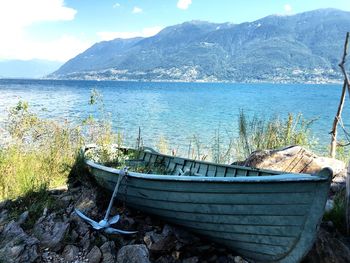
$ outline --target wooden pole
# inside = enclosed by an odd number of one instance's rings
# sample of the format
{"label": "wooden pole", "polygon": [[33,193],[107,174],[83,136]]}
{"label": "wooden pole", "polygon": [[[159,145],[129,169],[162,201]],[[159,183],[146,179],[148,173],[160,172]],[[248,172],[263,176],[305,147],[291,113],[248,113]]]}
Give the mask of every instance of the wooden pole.
{"label": "wooden pole", "polygon": [[347,54],[347,50],[349,37],[349,32],[347,32],[346,36],[346,40],[345,40],[343,56],[342,60],[339,65],[339,66],[341,69],[344,76],[344,80],[346,83],[348,89],[349,95],[350,97],[350,82],[349,78],[345,69],[345,62]]}
{"label": "wooden pole", "polygon": [[347,171],[346,182],[346,216],[347,234],[350,235],[350,162],[349,162]]}
{"label": "wooden pole", "polygon": [[348,89],[349,95],[350,97],[350,83],[349,78],[345,69],[345,65],[347,53],[348,44],[349,36],[349,32],[347,32],[344,46],[344,50],[342,59],[339,65],[341,69],[344,76],[344,81],[343,86],[342,93],[336,116],[335,117],[333,122],[332,131],[330,132],[331,136],[331,142],[330,155],[333,159],[334,158],[336,157],[337,137],[337,127],[342,111],[345,100],[346,93],[346,89]]}
{"label": "wooden pole", "polygon": [[330,134],[331,134],[331,141],[330,156],[333,158],[337,157],[336,156],[337,137],[337,127],[343,108],[345,100],[346,94],[346,89],[347,85],[345,79],[344,82],[341,97],[337,112],[337,113],[334,119],[333,124],[332,130]]}

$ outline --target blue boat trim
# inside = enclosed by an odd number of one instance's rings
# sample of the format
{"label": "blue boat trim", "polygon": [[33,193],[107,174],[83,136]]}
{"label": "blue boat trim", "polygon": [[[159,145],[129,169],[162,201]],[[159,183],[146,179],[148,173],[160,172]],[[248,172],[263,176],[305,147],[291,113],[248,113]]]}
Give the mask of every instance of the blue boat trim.
{"label": "blue boat trim", "polygon": [[[291,173],[269,176],[255,176],[247,177],[243,176],[233,177],[216,177],[194,176],[187,176],[165,175],[160,175],[148,174],[133,172],[129,171],[127,176],[141,179],[152,180],[160,180],[179,181],[202,182],[221,182],[226,183],[230,182],[243,183],[271,183],[275,182],[279,183],[284,182],[293,182],[316,181],[327,181],[328,177],[318,175],[300,174]],[[105,171],[110,173],[119,174],[121,170],[101,165],[90,160],[85,160],[86,164],[94,168]]]}

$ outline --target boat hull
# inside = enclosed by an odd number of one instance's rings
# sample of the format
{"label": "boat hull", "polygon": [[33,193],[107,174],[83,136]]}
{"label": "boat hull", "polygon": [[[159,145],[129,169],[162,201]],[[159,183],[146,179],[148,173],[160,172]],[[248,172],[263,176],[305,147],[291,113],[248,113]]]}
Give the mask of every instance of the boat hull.
{"label": "boat hull", "polygon": [[[126,180],[122,180],[118,197],[126,201],[127,205],[145,212],[156,215],[166,221],[185,227],[191,231],[202,235],[218,243],[225,245],[244,257],[259,262],[299,262],[309,250],[313,244],[322,215],[327,197],[330,181],[328,176],[317,176],[295,175],[295,177],[282,175],[246,177],[205,177],[154,175],[147,175],[129,172]],[[113,190],[118,179],[119,170],[105,167],[87,160],[91,173],[102,187]]]}

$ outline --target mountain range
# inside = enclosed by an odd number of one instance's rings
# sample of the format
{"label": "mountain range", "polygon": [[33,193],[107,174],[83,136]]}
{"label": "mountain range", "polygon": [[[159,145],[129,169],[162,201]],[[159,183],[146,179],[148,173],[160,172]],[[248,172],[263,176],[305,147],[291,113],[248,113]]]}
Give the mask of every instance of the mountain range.
{"label": "mountain range", "polygon": [[342,77],[338,64],[342,56],[346,32],[350,30],[350,12],[333,9],[320,9],[293,15],[271,15],[255,21],[238,24],[226,23],[214,23],[199,21],[191,21],[165,28],[154,36],[145,38],[117,39],[97,43],[82,53],[68,61],[47,77],[63,79],[95,79],[118,80],[161,81],[213,81],[242,82],[309,82],[313,83],[336,82],[340,81]]}

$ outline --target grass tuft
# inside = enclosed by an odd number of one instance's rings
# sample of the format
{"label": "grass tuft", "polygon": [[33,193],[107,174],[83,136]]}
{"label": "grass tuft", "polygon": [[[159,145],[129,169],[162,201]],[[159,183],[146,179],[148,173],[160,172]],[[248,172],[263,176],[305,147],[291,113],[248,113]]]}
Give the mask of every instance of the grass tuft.
{"label": "grass tuft", "polygon": [[255,116],[250,119],[247,118],[243,110],[241,110],[239,118],[239,135],[235,145],[235,150],[237,158],[241,160],[246,158],[253,152],[257,150],[272,149],[276,149],[287,146],[294,145],[299,145],[310,149],[316,145],[316,141],[310,136],[310,128],[315,119],[311,120],[305,120],[301,114],[295,115],[289,113],[287,119],[282,119],[279,117],[275,117],[268,120],[260,119]]}

